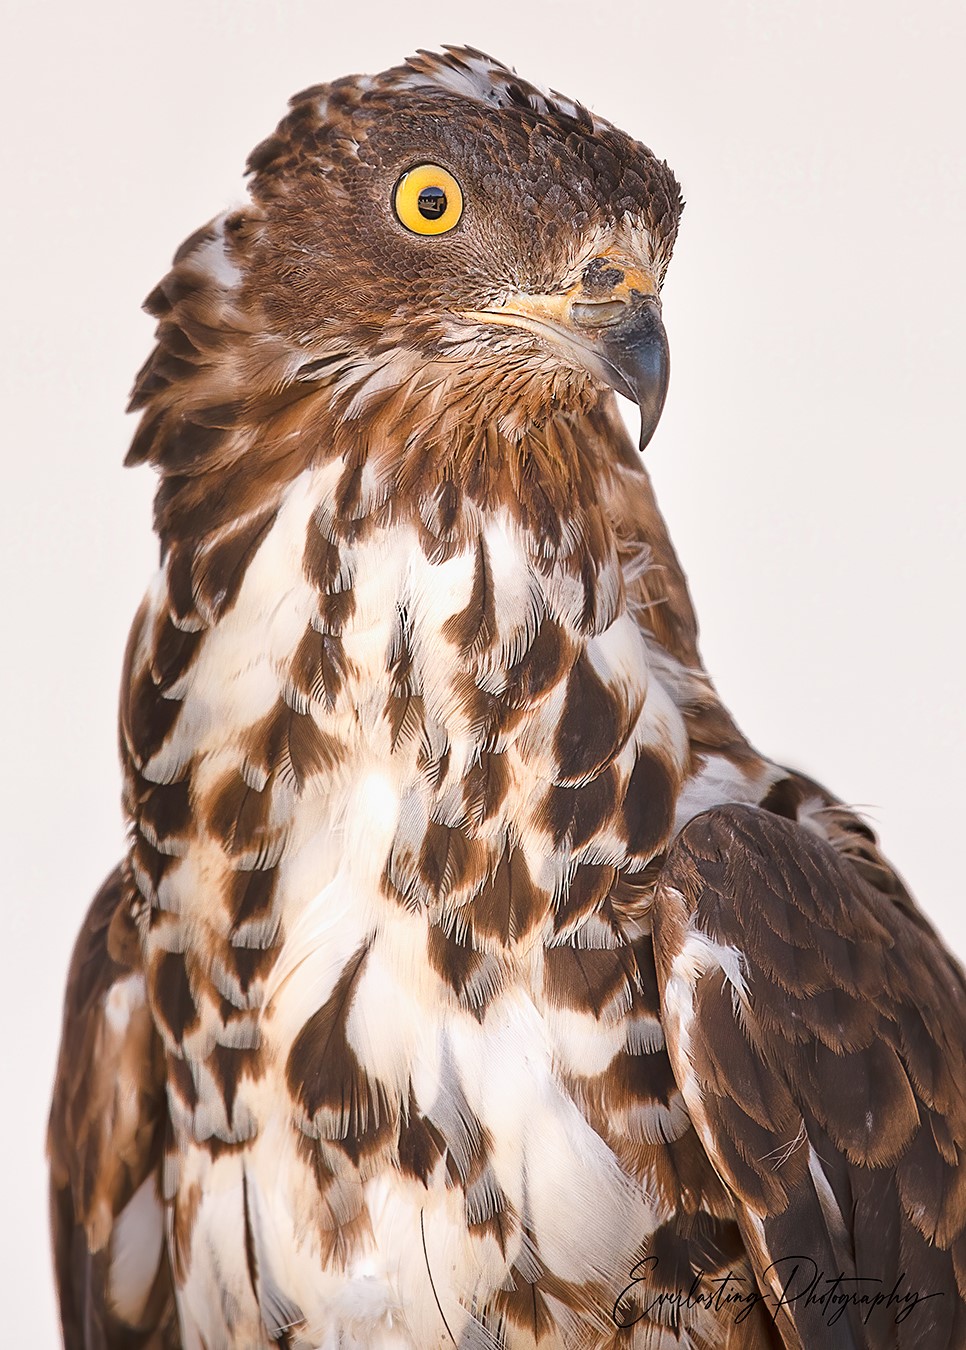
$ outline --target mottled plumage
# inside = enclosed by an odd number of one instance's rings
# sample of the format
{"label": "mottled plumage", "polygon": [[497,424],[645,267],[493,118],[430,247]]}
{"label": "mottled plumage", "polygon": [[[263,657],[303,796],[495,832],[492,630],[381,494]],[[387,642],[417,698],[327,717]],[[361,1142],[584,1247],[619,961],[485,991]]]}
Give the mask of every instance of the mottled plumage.
{"label": "mottled plumage", "polygon": [[[542,93],[478,51],[449,49],[384,73],[306,90],[250,161],[251,201],[194,234],[147,303],[159,329],[132,400],[142,417],[127,461],[155,466],[162,565],[131,629],[119,719],[131,851],[91,907],[72,965],[50,1132],[53,1230],[65,1341],[70,1350],[262,1348],[708,1350],[966,1345],[964,981],[858,818],[816,785],[760,757],[734,725],[702,667],[687,585],[608,384],[639,399],[645,442],[661,412],[668,366],[658,297],[682,207],[674,175],[643,146],[565,97]],[[783,1258],[798,1255],[823,1271],[934,1295],[897,1322],[896,1311],[781,1300]],[[458,223],[424,236],[405,224],[397,185],[421,164],[442,165],[463,193]],[[708,1299],[717,1279],[744,1302]]]}

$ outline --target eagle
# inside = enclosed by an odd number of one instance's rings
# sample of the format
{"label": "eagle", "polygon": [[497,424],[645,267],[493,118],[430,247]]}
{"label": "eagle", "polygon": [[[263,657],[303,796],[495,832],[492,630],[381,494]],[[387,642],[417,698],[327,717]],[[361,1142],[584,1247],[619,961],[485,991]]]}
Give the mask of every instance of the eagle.
{"label": "eagle", "polygon": [[[540,89],[479,50],[447,47],[384,72],[307,88],[248,160],[249,199],[191,235],[146,303],[158,332],[131,398],[140,418],[126,462],[154,466],[161,564],[133,623],[121,680],[120,743],[130,847],[91,905],[71,960],[49,1130],[53,1250],[66,1350],[891,1350],[966,1347],[966,983],[862,819],[815,782],[760,755],[734,723],[701,663],[693,604],[641,458],[664,407],[670,365],[660,297],[683,206],[673,172],[643,145],[568,97]],[[640,448],[626,432],[614,391],[640,406]]]}

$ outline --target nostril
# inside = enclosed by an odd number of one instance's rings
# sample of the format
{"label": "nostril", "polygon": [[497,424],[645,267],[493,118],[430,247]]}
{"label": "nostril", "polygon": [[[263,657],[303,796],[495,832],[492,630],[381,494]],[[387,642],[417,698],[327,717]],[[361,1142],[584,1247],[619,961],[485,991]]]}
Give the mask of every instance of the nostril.
{"label": "nostril", "polygon": [[577,301],[571,304],[571,316],[574,322],[584,328],[598,328],[613,325],[626,315],[629,306],[625,300],[611,299],[606,301]]}
{"label": "nostril", "polygon": [[588,263],[582,275],[582,284],[587,291],[599,290],[612,290],[623,282],[625,277],[624,271],[605,258],[595,258]]}

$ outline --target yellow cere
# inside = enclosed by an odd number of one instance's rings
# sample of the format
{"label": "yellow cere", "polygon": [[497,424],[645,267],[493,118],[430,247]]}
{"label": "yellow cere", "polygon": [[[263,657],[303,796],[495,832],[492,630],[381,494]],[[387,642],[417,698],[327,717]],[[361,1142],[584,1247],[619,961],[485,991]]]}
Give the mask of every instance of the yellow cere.
{"label": "yellow cere", "polygon": [[458,182],[447,170],[436,164],[421,164],[402,175],[395,188],[393,202],[397,217],[408,230],[421,235],[438,235],[450,231],[460,220],[463,209],[463,196]]}

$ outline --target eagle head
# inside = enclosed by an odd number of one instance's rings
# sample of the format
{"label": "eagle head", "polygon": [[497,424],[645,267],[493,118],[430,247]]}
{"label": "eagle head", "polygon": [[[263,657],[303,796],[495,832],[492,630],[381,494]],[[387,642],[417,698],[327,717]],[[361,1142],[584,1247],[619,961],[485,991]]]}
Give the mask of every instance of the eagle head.
{"label": "eagle head", "polygon": [[405,445],[424,466],[436,445],[464,443],[463,465],[480,456],[480,443],[518,444],[551,420],[590,413],[612,387],[640,404],[642,447],[657,426],[668,385],[668,350],[660,312],[660,290],[683,206],[675,176],[647,148],[565,96],[538,89],[495,60],[466,47],[421,54],[379,76],[354,76],[306,90],[293,99],[287,116],[249,158],[250,202],[218,218],[186,242],[146,307],[159,318],[158,346],[139,377],[131,406],[146,410],[127,462],[151,459],[167,476],[156,502],[159,532],[188,534],[247,509],[314,458]]}
{"label": "eagle head", "polygon": [[250,158],[252,197],[264,214],[263,246],[256,251],[252,273],[274,324],[309,345],[341,340],[379,364],[388,349],[415,353],[421,362],[449,366],[458,385],[460,367],[474,400],[516,406],[518,420],[539,419],[551,405],[586,402],[608,384],[641,404],[644,440],[650,438],[663,404],[669,366],[658,298],[681,210],[680,190],[670,170],[639,143],[565,97],[541,91],[476,50],[450,48],[442,55],[422,54],[375,78],[355,77],[307,90],[293,99],[290,114]]}

